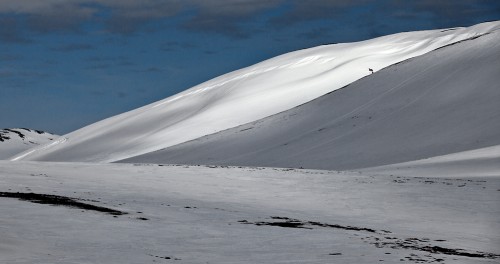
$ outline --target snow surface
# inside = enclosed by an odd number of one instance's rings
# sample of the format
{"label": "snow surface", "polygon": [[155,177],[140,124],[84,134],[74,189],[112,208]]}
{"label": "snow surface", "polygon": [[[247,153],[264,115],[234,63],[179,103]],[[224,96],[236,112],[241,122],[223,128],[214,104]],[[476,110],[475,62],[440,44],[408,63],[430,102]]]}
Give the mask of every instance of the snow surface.
{"label": "snow surface", "polygon": [[421,175],[427,175],[432,176],[439,175],[442,177],[466,177],[472,175],[476,175],[485,177],[492,176],[500,176],[500,145],[488,147],[461,152],[440,156],[419,160],[365,169],[362,171],[374,174],[383,174],[414,175],[416,170]]}
{"label": "snow surface", "polygon": [[500,145],[500,30],[490,34],[443,48],[389,67],[355,82],[346,87],[295,108],[267,118],[162,150],[127,159],[121,162],[167,163],[180,164],[206,164],[309,168],[320,169],[352,169],[398,163],[491,146]]}
{"label": "snow surface", "polygon": [[[237,168],[119,164],[101,164],[0,161],[0,192],[29,192],[73,197],[90,204],[107,207],[129,213],[115,217],[104,213],[72,208],[33,203],[12,198],[0,197],[0,263],[283,263],[378,263],[382,260],[386,263],[421,263],[500,263],[500,256],[491,259],[425,252],[428,248],[462,249],[461,252],[483,252],[500,255],[500,170],[493,176],[484,177],[480,169],[465,177],[439,177],[443,167],[432,177],[421,177],[420,170],[406,171],[405,176],[393,175],[372,176],[369,172],[344,172],[266,168]],[[304,229],[253,224],[259,222],[282,222],[272,216],[324,223],[331,226],[306,225]],[[346,230],[334,225],[364,228],[364,230]],[[431,167],[426,173],[433,175]]]}
{"label": "snow surface", "polygon": [[[292,52],[216,78],[158,102],[146,106],[93,124],[64,136],[65,140],[24,153],[13,158],[18,160],[111,162],[161,149],[260,119],[297,106],[349,84],[369,74],[369,68],[377,71],[392,64],[414,57],[455,42],[492,32],[500,28],[500,22],[496,21],[465,28],[400,33],[360,42],[330,45]],[[498,65],[498,59],[493,63]]]}
{"label": "snow surface", "polygon": [[22,128],[15,128],[11,129],[0,129],[0,160],[4,159],[8,159],[14,155],[32,148],[37,146],[45,144],[59,137],[59,136],[49,133],[41,131]]}

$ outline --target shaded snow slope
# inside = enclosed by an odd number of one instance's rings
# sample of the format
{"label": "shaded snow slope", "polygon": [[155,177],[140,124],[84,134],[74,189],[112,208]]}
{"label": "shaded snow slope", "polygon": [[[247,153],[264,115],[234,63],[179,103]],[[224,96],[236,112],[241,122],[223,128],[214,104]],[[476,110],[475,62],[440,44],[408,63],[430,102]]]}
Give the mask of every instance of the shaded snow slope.
{"label": "shaded snow slope", "polygon": [[371,168],[361,170],[365,173],[378,174],[408,176],[415,176],[416,172],[421,176],[428,176],[433,177],[436,175],[450,177],[466,177],[472,175],[487,177],[494,176],[500,176],[500,145],[466,151],[440,156],[414,161]]}
{"label": "shaded snow slope", "polygon": [[[112,164],[15,162],[0,161],[0,263],[202,263],[360,263],[446,263],[500,263],[500,257],[500,177],[481,177],[475,174],[458,178],[424,178],[393,176],[373,176],[367,173],[260,168],[222,168]],[[26,199],[8,198],[21,196],[17,192],[24,194],[53,195],[73,198],[80,203],[103,207],[125,213],[119,216],[93,210],[37,203]]]}
{"label": "shaded snow slope", "polygon": [[201,84],[163,100],[123,114],[112,117],[65,135],[63,141],[24,153],[13,159],[51,161],[76,161],[111,162],[150,152],[260,119],[297,106],[344,86],[369,74],[369,68],[377,71],[387,66],[428,52],[442,46],[490,32],[500,27],[500,21],[478,24],[472,27],[402,33],[354,43],[328,45],[289,53],[219,77]]}
{"label": "shaded snow slope", "polygon": [[408,161],[496,145],[500,144],[500,39],[499,31],[471,40],[465,41],[389,67],[348,86],[291,110],[261,120],[159,151],[128,159],[122,162],[238,165],[284,167],[298,167],[322,169],[350,169],[384,165]]}
{"label": "shaded snow slope", "polygon": [[16,154],[17,154],[31,148],[50,142],[59,136],[49,133],[37,130],[33,130],[24,128],[14,128],[12,129],[0,129],[0,160],[9,158]]}

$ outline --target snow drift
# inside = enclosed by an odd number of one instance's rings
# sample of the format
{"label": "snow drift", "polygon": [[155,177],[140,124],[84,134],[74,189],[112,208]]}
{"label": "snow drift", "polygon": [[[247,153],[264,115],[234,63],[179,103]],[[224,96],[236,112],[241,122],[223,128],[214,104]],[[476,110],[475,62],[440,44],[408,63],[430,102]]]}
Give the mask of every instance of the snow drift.
{"label": "snow drift", "polygon": [[299,167],[321,169],[353,169],[397,163],[492,146],[500,144],[500,65],[499,61],[500,47],[500,30],[484,36],[452,45],[389,67],[356,82],[343,89],[338,90],[298,107],[264,119],[165,149],[125,160],[123,162],[238,165],[281,167]]}
{"label": "snow drift", "polygon": [[[377,71],[392,64],[414,57],[453,43],[492,32],[500,27],[500,22],[489,22],[466,28],[461,28],[401,33],[355,43],[328,45],[289,53],[219,77],[160,101],[126,113],[109,118],[78,130],[66,135],[57,142],[27,151],[11,159],[16,160],[108,162],[120,160],[168,147],[263,118],[289,109],[307,102],[327,93],[338,89],[370,74],[369,68]],[[374,94],[369,92],[362,97],[368,98]],[[327,112],[337,115],[330,108]]]}

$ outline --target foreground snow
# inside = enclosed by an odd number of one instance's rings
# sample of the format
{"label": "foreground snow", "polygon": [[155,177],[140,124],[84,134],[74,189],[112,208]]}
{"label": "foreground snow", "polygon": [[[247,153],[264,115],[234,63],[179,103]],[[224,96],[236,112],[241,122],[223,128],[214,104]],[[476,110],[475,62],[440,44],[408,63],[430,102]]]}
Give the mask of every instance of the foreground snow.
{"label": "foreground snow", "polygon": [[111,162],[154,151],[226,129],[234,127],[272,115],[304,103],[349,84],[369,74],[369,67],[376,71],[393,64],[428,52],[452,43],[492,32],[500,28],[500,21],[476,25],[472,27],[401,33],[355,43],[328,45],[289,53],[219,77],[196,86],[181,93],[144,107],[96,123],[66,135],[61,141],[18,155],[14,159],[53,161],[78,161]]}
{"label": "foreground snow", "polygon": [[78,198],[80,202],[122,211],[125,215],[114,215],[88,210],[41,204],[0,196],[0,263],[352,263],[399,263],[403,260],[412,263],[500,263],[500,206],[500,171],[496,171],[496,176],[483,177],[471,174],[467,177],[442,177],[428,169],[423,175],[417,169],[402,176],[395,174],[375,177],[367,172],[337,172],[281,169],[202,167],[119,164],[92,164],[13,162],[1,161],[0,166],[0,193],[7,195],[18,192],[56,195]]}
{"label": "foreground snow", "polygon": [[35,147],[46,144],[50,142],[59,137],[59,136],[49,133],[42,131],[23,128],[13,128],[11,129],[0,129],[0,160],[9,158],[16,154]]}

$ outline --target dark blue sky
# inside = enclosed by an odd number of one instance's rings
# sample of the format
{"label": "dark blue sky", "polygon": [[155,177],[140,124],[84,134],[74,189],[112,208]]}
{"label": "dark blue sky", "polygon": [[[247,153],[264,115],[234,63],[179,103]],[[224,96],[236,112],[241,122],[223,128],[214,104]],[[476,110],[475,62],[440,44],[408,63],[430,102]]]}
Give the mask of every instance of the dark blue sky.
{"label": "dark blue sky", "polygon": [[471,25],[482,22],[500,19],[500,0],[432,0],[410,1],[382,0],[378,1],[360,0],[343,1],[335,0],[152,0],[0,0],[0,128],[15,127],[26,127],[63,134],[110,116],[124,112],[164,98],[214,77],[290,51],[330,43],[358,41],[397,32]]}

